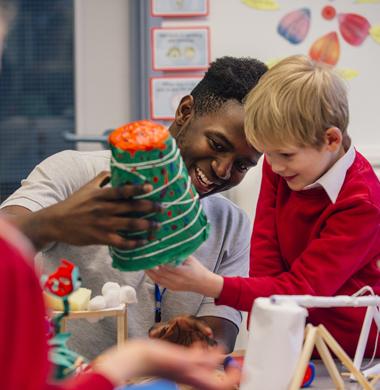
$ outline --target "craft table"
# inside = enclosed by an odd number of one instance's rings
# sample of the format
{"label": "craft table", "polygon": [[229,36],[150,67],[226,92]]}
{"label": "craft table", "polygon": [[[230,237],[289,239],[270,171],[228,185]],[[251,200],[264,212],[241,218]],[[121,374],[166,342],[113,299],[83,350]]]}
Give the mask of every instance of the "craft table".
{"label": "craft table", "polygon": [[[331,379],[329,376],[327,371],[322,362],[318,360],[313,360],[316,367],[316,374],[315,379],[312,384],[309,388],[311,390],[336,390]],[[345,390],[360,390],[363,388],[356,383],[351,383],[348,377],[344,377],[345,386]],[[345,372],[344,368],[340,362],[336,361],[335,362],[340,372]],[[374,390],[380,390],[380,382],[376,382],[378,383],[374,386]]]}
{"label": "craft table", "polygon": [[[308,389],[313,390],[334,390],[336,389],[328,373],[326,368],[321,360],[313,360],[311,361],[315,364],[316,372],[315,378],[311,385]],[[358,383],[350,382],[348,374],[347,376],[343,376],[345,385],[345,390],[361,390],[362,388]],[[245,350],[235,350],[231,355],[239,359],[244,356]],[[339,372],[346,372],[345,368],[339,360],[333,359],[337,367]],[[380,390],[380,380],[373,388],[373,390]],[[375,362],[372,364],[380,363],[380,359],[375,359]],[[363,365],[367,365],[368,361],[367,359],[363,361]]]}

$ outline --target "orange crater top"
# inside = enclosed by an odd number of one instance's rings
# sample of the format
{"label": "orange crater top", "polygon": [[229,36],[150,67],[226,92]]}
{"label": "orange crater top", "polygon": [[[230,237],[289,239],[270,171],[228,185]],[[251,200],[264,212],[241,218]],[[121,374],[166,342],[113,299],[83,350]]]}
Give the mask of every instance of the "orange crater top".
{"label": "orange crater top", "polygon": [[109,143],[122,150],[134,152],[137,151],[148,151],[154,149],[161,149],[165,148],[165,142],[169,136],[169,130],[163,125],[146,120],[140,120],[121,126],[112,132],[109,137]]}

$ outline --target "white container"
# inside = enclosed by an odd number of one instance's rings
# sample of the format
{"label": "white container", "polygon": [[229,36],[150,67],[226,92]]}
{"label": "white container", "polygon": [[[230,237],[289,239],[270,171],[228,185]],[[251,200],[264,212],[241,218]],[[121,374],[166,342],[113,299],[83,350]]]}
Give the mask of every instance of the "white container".
{"label": "white container", "polygon": [[296,368],[297,363],[302,349],[307,310],[298,306],[291,302],[285,302],[281,304],[272,304],[269,298],[257,298],[252,309],[248,346],[244,361],[243,372],[243,381],[240,387],[241,390],[287,390]]}

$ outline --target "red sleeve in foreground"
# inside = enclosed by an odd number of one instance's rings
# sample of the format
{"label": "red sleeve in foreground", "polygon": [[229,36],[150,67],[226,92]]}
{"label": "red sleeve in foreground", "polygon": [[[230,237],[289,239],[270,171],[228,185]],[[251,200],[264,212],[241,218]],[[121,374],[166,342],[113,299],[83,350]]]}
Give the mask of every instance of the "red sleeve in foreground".
{"label": "red sleeve in foreground", "polygon": [[46,390],[89,390],[87,389],[96,390],[113,390],[115,387],[109,380],[102,375],[97,373],[83,373],[85,374],[80,374],[57,385],[52,385],[48,386]]}

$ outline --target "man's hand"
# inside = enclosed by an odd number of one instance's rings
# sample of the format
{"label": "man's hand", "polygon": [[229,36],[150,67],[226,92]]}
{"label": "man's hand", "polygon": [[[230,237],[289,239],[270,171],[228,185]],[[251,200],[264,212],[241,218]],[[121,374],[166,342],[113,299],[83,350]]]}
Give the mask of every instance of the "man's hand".
{"label": "man's hand", "polygon": [[74,245],[90,245],[95,244],[110,245],[124,249],[129,249],[143,244],[146,242],[138,239],[125,239],[119,235],[120,230],[132,232],[145,230],[152,231],[159,227],[158,223],[137,217],[128,217],[129,212],[138,213],[142,215],[154,212],[161,212],[161,206],[149,200],[134,200],[133,197],[152,191],[152,186],[148,184],[138,186],[132,185],[127,185],[118,188],[102,187],[105,183],[109,182],[110,172],[102,172],[91,181],[65,200],[54,205],[33,213],[23,207],[10,206],[3,209],[6,213],[13,214],[13,219],[16,224],[32,241],[39,250],[49,242],[58,241]]}
{"label": "man's hand", "polygon": [[171,265],[158,266],[153,269],[145,271],[148,276],[156,283],[173,291],[192,291],[207,296],[216,298],[219,297],[223,287],[223,277],[210,271],[199,262],[194,256],[191,256],[177,267],[169,266]]}
{"label": "man's hand", "polygon": [[210,327],[203,321],[193,316],[184,315],[182,316],[174,317],[166,323],[158,323],[149,330],[149,337],[168,341],[180,345],[189,346],[196,343],[206,347],[210,346],[214,346],[217,344],[213,337],[213,333]]}

